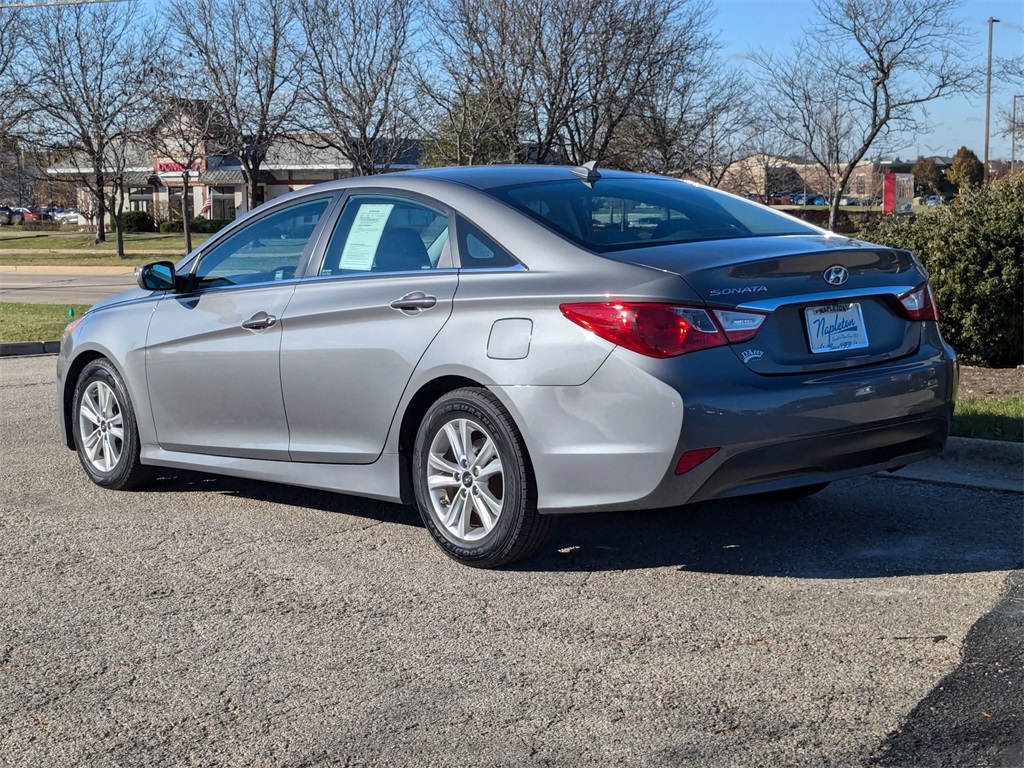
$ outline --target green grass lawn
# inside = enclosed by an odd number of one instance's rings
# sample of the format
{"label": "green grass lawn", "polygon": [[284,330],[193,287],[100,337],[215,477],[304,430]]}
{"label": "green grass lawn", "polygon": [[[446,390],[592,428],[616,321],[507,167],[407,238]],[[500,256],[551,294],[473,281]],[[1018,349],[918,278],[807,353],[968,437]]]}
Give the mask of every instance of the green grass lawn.
{"label": "green grass lawn", "polygon": [[[27,341],[51,341],[60,339],[62,329],[73,319],[68,315],[69,305],[31,304],[0,302],[0,343]],[[70,305],[76,318],[87,310],[90,305]]]}
{"label": "green grass lawn", "polygon": [[[27,266],[90,266],[135,265],[161,259],[176,261],[186,254],[183,234],[128,234],[124,238],[126,258],[122,259],[117,255],[115,234],[108,233],[108,242],[96,245],[92,234],[54,232],[22,233],[5,228],[0,234],[0,264]],[[193,234],[193,248],[208,240],[209,234]]]}
{"label": "green grass lawn", "polygon": [[952,434],[958,436],[1018,442],[1024,442],[1024,394],[1000,398],[968,398],[958,401],[952,427]]}

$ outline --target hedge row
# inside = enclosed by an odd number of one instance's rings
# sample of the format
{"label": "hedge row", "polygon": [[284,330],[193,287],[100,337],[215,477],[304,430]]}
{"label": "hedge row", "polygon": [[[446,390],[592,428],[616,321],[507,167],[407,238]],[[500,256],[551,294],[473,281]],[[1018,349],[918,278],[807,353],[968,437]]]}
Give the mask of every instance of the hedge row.
{"label": "hedge row", "polygon": [[869,223],[857,233],[861,239],[913,251],[929,271],[936,296],[943,334],[964,362],[994,367],[1013,367],[1024,362],[1024,191],[1024,173],[1014,178],[1000,179],[987,187],[967,189],[954,202],[921,213],[911,220],[897,219]]}
{"label": "hedge row", "polygon": [[[232,222],[232,220],[216,220],[206,219],[202,217],[193,217],[191,220],[191,231],[195,233],[211,233],[216,232],[223,228]],[[161,233],[183,233],[183,222],[179,220],[166,221],[161,223],[159,229]]]}

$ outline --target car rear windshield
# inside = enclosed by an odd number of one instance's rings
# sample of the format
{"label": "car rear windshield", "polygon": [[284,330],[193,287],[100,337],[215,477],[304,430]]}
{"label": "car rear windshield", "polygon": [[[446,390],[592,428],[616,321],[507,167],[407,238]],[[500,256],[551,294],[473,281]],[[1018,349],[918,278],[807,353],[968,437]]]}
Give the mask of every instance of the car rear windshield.
{"label": "car rear windshield", "polygon": [[571,180],[493,188],[485,191],[580,245],[599,253],[639,247],[710,240],[797,234],[817,234],[812,227],[753,203],[701,186],[664,178],[636,179],[598,179],[592,188],[581,181]]}

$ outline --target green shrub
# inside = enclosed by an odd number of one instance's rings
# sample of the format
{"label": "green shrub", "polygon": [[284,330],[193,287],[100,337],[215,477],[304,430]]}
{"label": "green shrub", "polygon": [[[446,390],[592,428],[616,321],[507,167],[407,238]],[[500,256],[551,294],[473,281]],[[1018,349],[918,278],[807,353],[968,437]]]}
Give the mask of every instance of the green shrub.
{"label": "green shrub", "polygon": [[912,250],[929,271],[936,296],[943,333],[964,362],[995,367],[1015,366],[1024,362],[1024,272],[1024,173],[1015,178],[999,180],[987,187],[967,189],[954,203],[923,212],[911,220],[891,220],[870,224],[860,230],[857,237],[886,245]]}
{"label": "green shrub", "polygon": [[[209,220],[202,217],[193,217],[190,222],[190,228],[193,233],[213,233],[218,231],[233,222],[230,220]],[[183,222],[180,220],[172,220],[161,223],[160,228],[160,233],[183,233]]]}
{"label": "green shrub", "polygon": [[127,211],[122,216],[122,224],[124,232],[131,233],[150,233],[155,231],[155,227],[152,219],[148,213],[144,211]]}
{"label": "green shrub", "polygon": [[197,216],[192,218],[191,223],[192,232],[203,233],[214,233],[231,223],[231,220],[212,220]]}

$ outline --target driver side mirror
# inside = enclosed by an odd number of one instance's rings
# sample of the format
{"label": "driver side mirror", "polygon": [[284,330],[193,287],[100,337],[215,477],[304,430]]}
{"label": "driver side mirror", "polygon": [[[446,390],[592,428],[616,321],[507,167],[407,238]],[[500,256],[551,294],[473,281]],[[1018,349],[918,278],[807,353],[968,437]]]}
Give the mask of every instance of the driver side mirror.
{"label": "driver side mirror", "polygon": [[162,261],[148,264],[135,269],[136,280],[140,288],[150,291],[162,291],[173,290],[176,284],[174,266],[173,262],[166,262]]}

